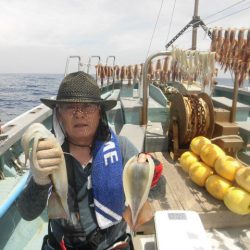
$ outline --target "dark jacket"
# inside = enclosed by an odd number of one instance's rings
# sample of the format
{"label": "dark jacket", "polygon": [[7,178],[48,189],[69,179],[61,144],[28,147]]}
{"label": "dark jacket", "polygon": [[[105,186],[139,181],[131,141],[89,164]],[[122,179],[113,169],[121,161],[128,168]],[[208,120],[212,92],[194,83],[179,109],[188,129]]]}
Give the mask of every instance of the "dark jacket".
{"label": "dark jacket", "polygon": [[[71,155],[67,153],[69,151],[67,143],[64,143],[62,147],[65,153],[65,157],[69,184],[68,201],[70,210],[80,215],[78,223],[74,225],[63,219],[50,220],[50,225],[53,236],[58,243],[63,239],[67,246],[77,247],[89,241],[93,241],[97,245],[96,249],[104,249],[112,244],[125,233],[126,227],[126,223],[123,221],[105,230],[99,230],[95,216],[93,200],[92,189],[89,185],[92,164],[90,163],[83,168],[80,163]],[[39,216],[46,206],[50,185],[43,186],[37,185],[31,177],[26,187],[18,199],[18,208],[23,218],[27,220],[32,220]],[[119,136],[118,139],[124,165],[125,165],[128,159],[138,153],[137,149],[124,137]]]}

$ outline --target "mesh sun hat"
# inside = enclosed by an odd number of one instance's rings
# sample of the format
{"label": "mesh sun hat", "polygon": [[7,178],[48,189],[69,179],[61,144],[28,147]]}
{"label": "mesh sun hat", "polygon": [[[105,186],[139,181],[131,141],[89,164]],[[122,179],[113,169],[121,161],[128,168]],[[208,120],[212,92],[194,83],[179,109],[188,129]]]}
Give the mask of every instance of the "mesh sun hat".
{"label": "mesh sun hat", "polygon": [[100,104],[104,107],[105,110],[110,110],[116,105],[117,101],[115,100],[105,100],[101,98],[100,90],[95,80],[88,74],[82,71],[72,73],[68,74],[62,81],[60,86],[58,92],[56,99],[52,99],[40,98],[41,102],[47,106],[52,109],[56,107],[56,104],[65,103],[81,103],[88,102]]}

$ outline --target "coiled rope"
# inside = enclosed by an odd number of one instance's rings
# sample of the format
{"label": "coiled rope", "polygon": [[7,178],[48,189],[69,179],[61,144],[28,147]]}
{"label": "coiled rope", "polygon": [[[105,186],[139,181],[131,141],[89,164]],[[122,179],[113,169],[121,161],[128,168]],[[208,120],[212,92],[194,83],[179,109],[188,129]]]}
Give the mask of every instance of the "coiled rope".
{"label": "coiled rope", "polygon": [[186,111],[187,128],[184,141],[187,143],[191,141],[194,137],[201,135],[207,135],[208,130],[210,126],[210,111],[207,104],[205,100],[200,97],[194,95],[191,95],[183,97]]}

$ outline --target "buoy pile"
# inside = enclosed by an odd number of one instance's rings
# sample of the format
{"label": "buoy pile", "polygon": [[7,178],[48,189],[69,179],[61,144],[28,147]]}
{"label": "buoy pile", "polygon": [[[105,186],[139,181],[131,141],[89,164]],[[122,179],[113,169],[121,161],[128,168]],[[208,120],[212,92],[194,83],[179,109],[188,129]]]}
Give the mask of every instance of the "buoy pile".
{"label": "buoy pile", "polygon": [[180,158],[180,165],[183,170],[188,173],[192,181],[201,187],[205,187],[208,192],[215,198],[223,201],[227,208],[233,212],[241,215],[250,214],[250,170],[249,166],[244,165],[234,158],[228,155],[218,146],[214,144],[207,138],[203,136],[198,136],[193,139],[190,144],[190,150],[183,153]]}

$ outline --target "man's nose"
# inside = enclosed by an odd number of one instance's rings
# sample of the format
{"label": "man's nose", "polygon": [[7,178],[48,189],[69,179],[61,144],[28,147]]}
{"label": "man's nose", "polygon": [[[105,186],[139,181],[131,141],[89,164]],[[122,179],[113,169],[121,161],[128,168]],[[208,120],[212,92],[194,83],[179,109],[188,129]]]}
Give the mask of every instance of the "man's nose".
{"label": "man's nose", "polygon": [[85,107],[76,107],[74,111],[74,115],[78,115],[78,114],[82,116],[83,115],[87,115],[87,113],[85,109],[83,108]]}

